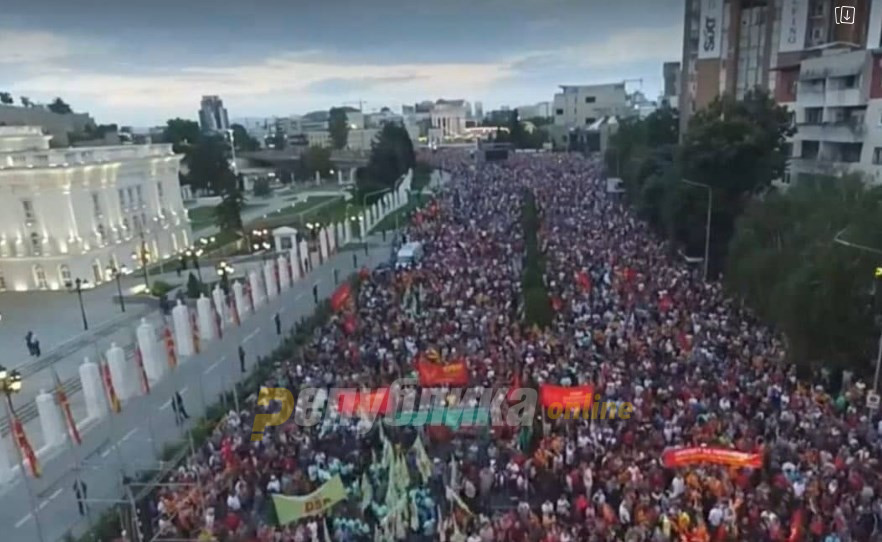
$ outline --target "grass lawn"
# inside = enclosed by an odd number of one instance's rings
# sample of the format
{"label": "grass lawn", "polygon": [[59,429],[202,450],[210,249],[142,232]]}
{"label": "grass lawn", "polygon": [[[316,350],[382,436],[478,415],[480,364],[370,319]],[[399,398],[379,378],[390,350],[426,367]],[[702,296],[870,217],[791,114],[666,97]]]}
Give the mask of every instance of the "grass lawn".
{"label": "grass lawn", "polygon": [[276,212],[268,216],[268,218],[275,218],[292,216],[296,217],[302,213],[306,216],[308,210],[315,207],[339,198],[342,196],[313,196],[304,201],[299,202],[288,207],[283,208]]}
{"label": "grass lawn", "polygon": [[188,214],[190,218],[192,231],[196,231],[214,225],[214,214],[215,206],[203,206],[190,209],[189,209]]}

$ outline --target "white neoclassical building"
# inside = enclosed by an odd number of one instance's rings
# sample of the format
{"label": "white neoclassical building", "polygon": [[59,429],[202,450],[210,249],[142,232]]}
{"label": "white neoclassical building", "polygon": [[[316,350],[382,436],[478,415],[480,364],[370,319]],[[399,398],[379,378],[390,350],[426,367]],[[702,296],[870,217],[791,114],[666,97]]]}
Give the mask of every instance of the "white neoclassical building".
{"label": "white neoclassical building", "polygon": [[181,156],[174,153],[169,144],[111,146],[49,149],[50,136],[44,135],[38,126],[0,127],[0,291],[52,290],[65,288],[65,284],[79,278],[91,286],[112,279],[111,269],[138,270],[145,252],[151,263],[183,251],[193,240],[179,186],[178,173]]}

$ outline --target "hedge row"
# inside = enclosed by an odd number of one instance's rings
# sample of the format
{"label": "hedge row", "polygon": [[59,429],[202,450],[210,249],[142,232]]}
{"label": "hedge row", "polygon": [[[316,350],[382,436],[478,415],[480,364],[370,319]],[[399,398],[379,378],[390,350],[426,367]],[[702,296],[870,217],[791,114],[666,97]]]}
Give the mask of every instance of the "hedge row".
{"label": "hedge row", "polygon": [[525,248],[522,283],[525,322],[544,328],[550,325],[553,319],[553,313],[544,278],[545,270],[544,256],[539,249],[538,235],[541,225],[540,214],[536,204],[534,194],[530,191],[525,191],[523,200],[522,213],[522,226],[524,234]]}

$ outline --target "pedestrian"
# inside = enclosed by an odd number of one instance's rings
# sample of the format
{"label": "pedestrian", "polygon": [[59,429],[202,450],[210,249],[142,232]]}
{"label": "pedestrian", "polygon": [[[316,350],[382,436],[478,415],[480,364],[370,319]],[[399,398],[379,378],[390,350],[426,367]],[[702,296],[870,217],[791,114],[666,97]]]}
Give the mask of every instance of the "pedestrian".
{"label": "pedestrian", "polygon": [[245,353],[244,349],[241,344],[240,346],[239,344],[238,351],[239,358],[240,364],[240,370],[243,374],[244,373],[246,372],[245,363]]}
{"label": "pedestrian", "polygon": [[318,304],[318,285],[316,284],[314,285],[313,286],[313,291],[314,303],[317,304]]}
{"label": "pedestrian", "polygon": [[33,338],[34,334],[33,331],[29,330],[26,335],[25,338],[27,347],[30,355],[33,356],[35,355],[34,350],[33,342]]}
{"label": "pedestrian", "polygon": [[33,348],[33,355],[37,357],[41,357],[41,351],[40,342],[34,333],[32,340]]}
{"label": "pedestrian", "polygon": [[177,389],[174,393],[172,400],[172,407],[175,413],[176,418],[176,422],[178,425],[182,424],[186,420],[190,418],[186,410],[184,405],[183,398]]}
{"label": "pedestrian", "polygon": [[281,321],[279,312],[275,312],[274,319],[276,330],[277,335],[281,335]]}
{"label": "pedestrian", "polygon": [[73,484],[73,489],[77,503],[79,514],[81,516],[85,516],[87,508],[86,499],[87,501],[87,485],[80,478],[76,478]]}

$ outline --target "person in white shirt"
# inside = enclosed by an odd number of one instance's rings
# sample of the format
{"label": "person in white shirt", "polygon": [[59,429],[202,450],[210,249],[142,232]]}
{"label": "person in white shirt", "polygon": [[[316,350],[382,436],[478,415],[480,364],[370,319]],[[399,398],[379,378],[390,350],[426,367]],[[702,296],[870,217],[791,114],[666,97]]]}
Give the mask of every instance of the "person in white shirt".
{"label": "person in white shirt", "polygon": [[718,504],[712,508],[708,514],[708,522],[712,528],[716,528],[720,525],[723,519],[724,514],[722,509]]}
{"label": "person in white shirt", "polygon": [[237,511],[241,510],[241,503],[237,494],[235,493],[230,493],[227,498],[227,506],[230,510]]}

